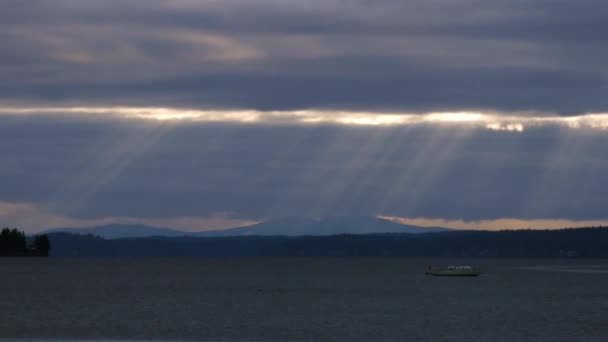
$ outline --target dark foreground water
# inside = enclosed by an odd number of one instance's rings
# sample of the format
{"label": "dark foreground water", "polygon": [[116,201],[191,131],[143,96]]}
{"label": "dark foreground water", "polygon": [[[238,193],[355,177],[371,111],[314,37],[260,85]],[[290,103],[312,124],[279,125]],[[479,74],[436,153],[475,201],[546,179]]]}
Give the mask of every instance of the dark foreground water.
{"label": "dark foreground water", "polygon": [[95,339],[159,340],[352,341],[608,341],[608,260],[509,260],[457,261],[481,266],[484,272],[479,278],[441,278],[424,276],[424,265],[445,263],[450,261],[405,259],[254,259],[90,260],[52,259],[0,259],[0,339],[38,340]]}

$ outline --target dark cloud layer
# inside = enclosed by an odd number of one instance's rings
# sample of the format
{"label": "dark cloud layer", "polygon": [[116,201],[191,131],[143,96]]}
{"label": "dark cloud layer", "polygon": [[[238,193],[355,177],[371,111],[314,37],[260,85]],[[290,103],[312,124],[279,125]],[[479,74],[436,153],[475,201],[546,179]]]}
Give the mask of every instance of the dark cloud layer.
{"label": "dark cloud layer", "polygon": [[[426,70],[422,68],[401,74],[379,69],[385,77],[358,75],[339,78],[328,76],[294,76],[284,75],[270,76],[232,75],[186,76],[179,78],[145,81],[124,82],[119,84],[68,83],[58,87],[49,87],[45,85],[12,85],[0,86],[0,91],[12,99],[21,99],[26,101],[36,94],[36,99],[59,101],[86,101],[96,103],[125,103],[149,106],[150,101],[158,101],[160,105],[218,107],[240,107],[264,110],[315,108],[406,110],[417,112],[434,111],[481,110],[485,109],[510,111],[529,110],[575,114],[604,111],[608,88],[599,74],[544,70],[507,68],[496,70]],[[560,108],[555,108],[556,102],[560,102]],[[364,61],[360,68],[367,68]]]}
{"label": "dark cloud layer", "polygon": [[256,108],[260,109],[343,108],[392,109],[403,111],[486,109],[505,111],[525,110],[574,114],[606,110],[608,48],[604,42],[608,5],[601,1],[388,1],[309,1],[305,2],[243,1],[63,1],[6,1],[0,4],[0,76],[4,81],[0,87],[0,99],[7,101],[45,101]]}
{"label": "dark cloud layer", "polygon": [[498,132],[467,128],[415,127],[390,128],[310,126],[306,127],[249,125],[170,124],[117,120],[64,120],[34,116],[23,118],[2,117],[0,126],[1,168],[0,175],[1,201],[34,203],[53,212],[70,217],[91,218],[124,216],[139,217],[203,217],[227,211],[240,218],[255,219],[289,215],[323,216],[327,215],[380,214],[397,216],[478,219],[504,217],[533,218],[605,219],[608,195],[600,185],[608,183],[608,137],[601,131],[549,127],[532,129],[521,133]]}

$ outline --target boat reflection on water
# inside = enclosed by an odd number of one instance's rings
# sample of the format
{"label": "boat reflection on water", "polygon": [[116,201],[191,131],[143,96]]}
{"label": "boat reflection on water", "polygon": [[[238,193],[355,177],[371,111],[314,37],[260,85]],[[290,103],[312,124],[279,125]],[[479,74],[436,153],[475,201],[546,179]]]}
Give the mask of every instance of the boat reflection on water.
{"label": "boat reflection on water", "polygon": [[435,276],[465,276],[472,277],[479,276],[481,272],[478,268],[468,265],[460,265],[438,266],[432,266],[430,265],[426,267],[425,274]]}

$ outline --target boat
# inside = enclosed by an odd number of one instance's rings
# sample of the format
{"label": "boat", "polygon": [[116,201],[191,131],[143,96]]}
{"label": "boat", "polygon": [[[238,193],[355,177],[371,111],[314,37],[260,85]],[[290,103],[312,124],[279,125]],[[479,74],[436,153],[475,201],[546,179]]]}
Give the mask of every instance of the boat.
{"label": "boat", "polygon": [[445,267],[431,266],[427,266],[425,273],[426,275],[439,276],[479,276],[481,272],[478,268],[468,265],[450,265]]}

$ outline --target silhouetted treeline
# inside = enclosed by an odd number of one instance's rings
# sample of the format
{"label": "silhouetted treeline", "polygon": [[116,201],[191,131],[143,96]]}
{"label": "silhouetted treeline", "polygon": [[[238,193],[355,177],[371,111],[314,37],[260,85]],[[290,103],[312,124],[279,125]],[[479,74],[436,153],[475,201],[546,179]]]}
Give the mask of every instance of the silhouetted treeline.
{"label": "silhouetted treeline", "polygon": [[319,256],[387,256],[420,257],[521,257],[525,258],[544,257],[608,257],[608,228],[599,227],[595,228],[552,230],[548,231],[530,230],[504,231],[455,231],[417,235],[383,234],[362,236],[352,235],[321,237],[305,237],[287,242],[280,246],[279,254],[286,255]]}
{"label": "silhouetted treeline", "polygon": [[24,255],[26,252],[26,237],[24,233],[15,229],[3,228],[0,234],[0,255],[6,256],[19,255]]}
{"label": "silhouetted treeline", "polygon": [[541,231],[535,230],[501,231],[496,232],[484,231],[456,231],[422,234],[380,234],[290,237],[278,236],[220,237],[210,238],[188,237],[162,238],[137,238],[106,240],[98,237],[63,233],[50,234],[50,238],[53,245],[53,256],[118,257],[144,257],[203,256],[214,257],[237,256],[390,256],[413,257],[572,257],[608,258],[608,228],[604,227],[585,228]]}
{"label": "silhouetted treeline", "polygon": [[28,240],[24,232],[17,230],[18,229],[3,228],[0,232],[0,256],[48,256],[50,249],[50,241],[47,235],[43,235],[35,236],[31,242],[31,243],[28,247]]}
{"label": "silhouetted treeline", "polygon": [[48,256],[51,248],[50,240],[48,236],[46,235],[38,235],[34,237],[33,246],[29,249],[31,250],[33,254],[41,256]]}

